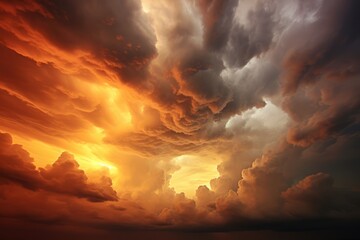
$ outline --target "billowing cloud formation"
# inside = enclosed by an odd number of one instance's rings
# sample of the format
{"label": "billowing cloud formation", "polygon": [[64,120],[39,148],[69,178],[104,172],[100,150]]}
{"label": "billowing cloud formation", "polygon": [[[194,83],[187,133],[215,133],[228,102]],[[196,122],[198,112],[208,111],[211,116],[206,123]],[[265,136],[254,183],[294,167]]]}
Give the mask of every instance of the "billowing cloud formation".
{"label": "billowing cloud formation", "polygon": [[[336,229],[349,231],[355,228],[360,217],[359,190],[359,93],[360,61],[359,1],[346,0],[287,1],[247,0],[243,1],[193,0],[187,1],[115,0],[67,1],[0,1],[0,54],[3,58],[0,67],[0,130],[0,149],[0,201],[7,209],[0,209],[0,220],[8,226],[30,227],[39,223],[42,230],[82,234],[91,228],[111,234],[120,229],[165,230],[185,229],[197,231],[265,229],[296,230]],[[14,219],[20,223],[13,223],[8,219]],[[77,229],[67,229],[68,224]]]}
{"label": "billowing cloud formation", "polygon": [[329,175],[320,173],[306,177],[294,186],[286,190],[283,195],[286,201],[285,209],[292,215],[300,214],[305,215],[311,215],[321,213],[325,211],[329,206],[333,200],[330,195],[331,194],[333,181]]}
{"label": "billowing cloud formation", "polygon": [[40,169],[41,176],[49,182],[46,187],[56,192],[75,195],[75,196],[84,197],[92,201],[117,200],[116,193],[111,187],[111,180],[105,177],[102,177],[102,181],[103,185],[88,184],[86,175],[83,171],[79,169],[79,164],[75,160],[71,154],[64,152],[53,165],[44,169]]}
{"label": "billowing cloud formation", "polygon": [[34,189],[38,188],[41,182],[41,178],[39,172],[37,171],[32,159],[30,158],[29,153],[24,150],[20,145],[13,145],[11,136],[8,134],[3,134],[3,132],[0,136],[1,142],[0,141],[1,153],[1,179],[2,183],[14,182],[23,186],[27,188]]}
{"label": "billowing cloud formation", "polygon": [[20,145],[12,144],[11,136],[8,134],[1,133],[1,154],[1,178],[3,183],[12,183],[19,184],[24,187],[35,191],[40,189],[63,194],[69,194],[69,195],[87,199],[91,201],[100,201],[117,200],[116,193],[111,187],[111,179],[102,176],[102,184],[93,184],[89,183],[84,171],[79,169],[79,165],[71,154],[65,152],[50,166],[37,170],[29,153],[25,150]]}

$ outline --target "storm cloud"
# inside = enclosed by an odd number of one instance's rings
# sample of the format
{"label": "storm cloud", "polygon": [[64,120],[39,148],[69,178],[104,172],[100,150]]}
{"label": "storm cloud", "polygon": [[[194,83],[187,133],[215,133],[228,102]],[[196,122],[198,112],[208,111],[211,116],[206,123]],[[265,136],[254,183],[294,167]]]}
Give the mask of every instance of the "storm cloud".
{"label": "storm cloud", "polygon": [[[359,175],[360,77],[360,4],[356,0],[277,1],[269,0],[245,1],[192,0],[180,1],[152,0],[23,1],[0,1],[0,149],[0,205],[9,207],[0,210],[0,221],[5,223],[4,236],[20,239],[11,229],[18,227],[26,229],[36,225],[40,232],[56,232],[85,238],[87,229],[91,228],[95,236],[106,235],[110,238],[132,230],[150,231],[157,236],[167,237],[167,231],[184,236],[187,231],[201,232],[205,235],[215,231],[258,231],[261,237],[265,231],[324,231],[315,237],[334,237],[343,230],[355,239],[360,215]],[[33,233],[41,239],[47,234]]]}

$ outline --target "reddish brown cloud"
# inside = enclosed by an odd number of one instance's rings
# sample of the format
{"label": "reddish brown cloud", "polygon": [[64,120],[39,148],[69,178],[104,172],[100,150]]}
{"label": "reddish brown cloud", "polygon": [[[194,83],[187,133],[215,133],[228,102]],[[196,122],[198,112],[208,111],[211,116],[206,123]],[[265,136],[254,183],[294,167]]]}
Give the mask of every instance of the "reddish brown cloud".
{"label": "reddish brown cloud", "polygon": [[[136,1],[127,1],[120,3],[109,1],[102,3],[98,1],[87,2],[59,1],[51,2],[43,1],[35,2],[21,1],[16,5],[3,2],[3,18],[1,24],[3,31],[3,42],[27,56],[35,56],[37,61],[41,62],[56,61],[62,69],[67,68],[67,62],[63,63],[57,61],[73,52],[83,55],[80,52],[87,53],[75,61],[75,66],[86,66],[74,71],[84,70],[101,75],[109,70],[114,71],[122,81],[129,83],[142,81],[146,79],[146,67],[156,51],[154,47],[154,37],[146,23],[146,18],[140,10],[140,3]],[[49,52],[52,47],[56,52]],[[28,41],[33,44],[23,44]]]}
{"label": "reddish brown cloud", "polygon": [[28,152],[23,149],[20,145],[12,144],[12,137],[8,134],[0,133],[0,157],[1,163],[0,167],[1,171],[0,179],[2,184],[5,184],[14,182],[23,186],[27,188],[37,190],[42,183],[42,179],[34,164],[33,165],[33,160],[30,156]]}
{"label": "reddish brown cloud", "polygon": [[328,174],[318,173],[307,177],[292,187],[283,192],[282,195],[285,200],[285,211],[292,216],[296,215],[311,216],[323,213],[325,211],[327,211],[332,202],[331,195],[333,181]]}
{"label": "reddish brown cloud", "polygon": [[111,187],[111,179],[103,177],[102,185],[98,184],[94,184],[88,183],[88,179],[83,170],[79,170],[79,165],[71,154],[64,152],[52,165],[45,168],[40,168],[40,175],[44,178],[46,182],[44,188],[55,192],[73,195],[75,196],[87,198],[88,200],[93,201],[116,200],[116,193]]}
{"label": "reddish brown cloud", "polygon": [[37,170],[29,153],[20,146],[12,143],[12,139],[10,135],[5,133],[1,133],[0,151],[1,169],[1,178],[3,184],[12,183],[19,184],[27,188],[35,191],[42,190],[64,194],[81,198],[85,198],[91,201],[112,201],[117,200],[116,192],[111,187],[111,180],[103,176],[101,184],[89,183],[84,171],[79,169],[79,165],[71,154],[65,152],[50,166]]}

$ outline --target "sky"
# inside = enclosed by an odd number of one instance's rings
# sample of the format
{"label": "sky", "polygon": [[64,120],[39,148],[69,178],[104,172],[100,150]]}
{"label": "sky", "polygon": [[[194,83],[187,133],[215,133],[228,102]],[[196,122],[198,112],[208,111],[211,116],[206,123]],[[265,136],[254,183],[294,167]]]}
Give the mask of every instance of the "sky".
{"label": "sky", "polygon": [[0,239],[116,239],[283,239],[357,239],[360,217],[360,1],[353,0],[132,0],[0,0]]}

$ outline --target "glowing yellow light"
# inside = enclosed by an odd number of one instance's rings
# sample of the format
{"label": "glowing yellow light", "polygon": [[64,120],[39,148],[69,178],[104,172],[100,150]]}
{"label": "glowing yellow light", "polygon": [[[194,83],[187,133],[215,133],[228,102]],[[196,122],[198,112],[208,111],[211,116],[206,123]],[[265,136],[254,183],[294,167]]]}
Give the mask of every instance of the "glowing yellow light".
{"label": "glowing yellow light", "polygon": [[142,8],[145,13],[148,13],[149,11],[149,7],[147,3],[145,2],[147,1],[142,1]]}
{"label": "glowing yellow light", "polygon": [[193,197],[198,186],[201,185],[205,185],[210,188],[209,184],[210,180],[218,176],[217,167],[218,162],[215,158],[211,158],[208,156],[203,157],[191,155],[182,155],[171,159],[175,164],[181,166],[180,170],[176,171],[172,176],[170,180],[170,187],[174,188],[176,192],[183,192],[189,197]]}
{"label": "glowing yellow light", "polygon": [[[60,148],[35,139],[33,137],[32,139],[20,137],[16,134],[12,134],[13,142],[14,144],[18,144],[22,145],[24,149],[29,152],[31,157],[34,159],[34,164],[38,167],[44,167],[49,164],[52,164],[61,154],[64,150]],[[41,151],[38,150],[41,149]]]}
{"label": "glowing yellow light", "polygon": [[99,168],[103,167],[107,168],[110,172],[111,173],[115,173],[113,172],[117,171],[117,167],[116,167],[113,165],[107,162],[97,161],[91,161],[91,164],[95,166],[93,167],[101,167]]}

